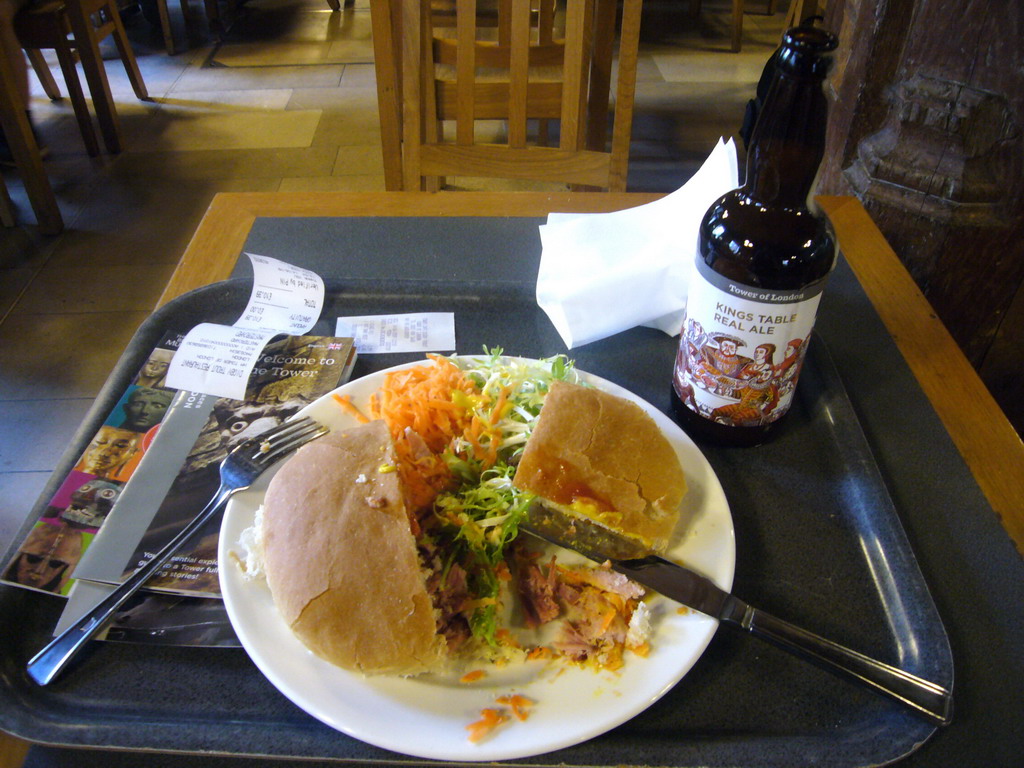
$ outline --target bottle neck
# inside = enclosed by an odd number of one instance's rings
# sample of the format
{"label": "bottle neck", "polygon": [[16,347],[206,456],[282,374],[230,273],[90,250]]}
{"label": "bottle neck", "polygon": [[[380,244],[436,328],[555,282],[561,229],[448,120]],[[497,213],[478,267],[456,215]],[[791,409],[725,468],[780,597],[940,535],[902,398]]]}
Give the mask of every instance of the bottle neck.
{"label": "bottle neck", "polygon": [[813,209],[812,195],[824,151],[828,107],[820,76],[798,76],[777,70],[765,100],[765,105],[756,125],[747,154],[746,179],[742,189],[748,196],[761,203]]}

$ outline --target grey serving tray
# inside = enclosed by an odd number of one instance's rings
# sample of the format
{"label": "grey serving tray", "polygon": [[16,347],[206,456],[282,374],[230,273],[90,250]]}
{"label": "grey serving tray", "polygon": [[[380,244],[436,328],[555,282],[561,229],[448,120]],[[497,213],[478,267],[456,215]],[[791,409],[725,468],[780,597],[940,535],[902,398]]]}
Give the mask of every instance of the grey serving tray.
{"label": "grey serving tray", "polygon": [[[915,558],[883,476],[829,350],[841,345],[849,311],[842,303],[824,307],[788,426],[773,443],[753,449],[702,448],[720,478],[731,506],[737,541],[736,593],[760,608],[947,687],[953,687],[953,659],[947,634]],[[70,674],[44,690],[34,686],[23,673],[24,662],[47,640],[62,607],[62,600],[4,586],[1,590],[0,727],[30,740],[56,745],[223,755],[413,764],[418,761],[368,745],[331,730],[300,711],[267,682],[240,649],[198,649],[99,643]],[[867,766],[888,763],[909,755],[934,734],[934,728],[902,708],[747,636],[721,629],[693,670],[658,702],[630,722],[592,741],[521,762],[533,765]],[[329,284],[324,316],[423,311],[454,311],[460,354],[498,344],[509,354],[542,357],[566,350],[534,299],[536,219],[356,220],[302,222],[285,220],[258,222],[249,243],[252,250],[319,270]],[[204,321],[232,323],[244,307],[250,287],[244,258],[231,280],[198,290],[165,305],[141,326],[54,476],[57,483],[161,335]],[[669,375],[677,341],[655,330],[637,328],[571,352],[580,368],[614,381],[668,412]],[[858,329],[879,364],[901,361],[878,322]],[[866,302],[848,268],[840,266],[833,279],[837,298]],[[354,377],[414,358],[407,354],[360,357]],[[291,228],[306,226],[301,250]],[[322,320],[315,332],[332,333],[333,321]],[[466,253],[467,241],[487,259]]]}

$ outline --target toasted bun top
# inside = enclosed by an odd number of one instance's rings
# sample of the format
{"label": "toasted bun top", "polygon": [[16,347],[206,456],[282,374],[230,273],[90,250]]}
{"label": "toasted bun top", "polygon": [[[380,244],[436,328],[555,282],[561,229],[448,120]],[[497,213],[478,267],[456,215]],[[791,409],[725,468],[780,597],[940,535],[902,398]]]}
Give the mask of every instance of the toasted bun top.
{"label": "toasted bun top", "polygon": [[556,381],[547,394],[537,423],[526,446],[513,481],[516,487],[530,492],[572,514],[584,516],[616,532],[630,536],[656,552],[664,549],[678,522],[686,483],[676,452],[653,420],[637,404],[594,388]]}
{"label": "toasted bun top", "polygon": [[411,533],[397,473],[393,446],[385,423],[374,421],[358,427],[330,434],[300,449],[272,479],[265,497],[262,524],[265,570],[276,607],[298,637],[316,654],[344,668],[365,673],[414,674],[436,667],[444,656],[444,639],[437,634],[433,604],[426,590],[414,537]]}

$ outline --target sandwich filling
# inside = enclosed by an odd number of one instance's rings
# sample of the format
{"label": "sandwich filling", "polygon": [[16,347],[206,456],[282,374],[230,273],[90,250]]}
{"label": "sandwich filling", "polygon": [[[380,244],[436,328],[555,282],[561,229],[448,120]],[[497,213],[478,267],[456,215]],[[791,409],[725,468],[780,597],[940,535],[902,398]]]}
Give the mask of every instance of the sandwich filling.
{"label": "sandwich filling", "polygon": [[363,425],[327,436],[301,449],[270,482],[258,534],[247,549],[262,550],[263,569],[280,614],[310,649],[340,666],[365,673],[410,674],[438,670],[447,658],[503,663],[531,659],[564,659],[610,670],[622,665],[624,652],[646,653],[652,618],[643,588],[606,568],[575,565],[518,532],[518,524],[537,500],[564,507],[662,549],[676,524],[685,484],[673,449],[650,418],[636,405],[579,383],[571,362],[562,357],[536,362],[504,358],[497,349],[482,359],[432,357],[426,364],[388,374],[365,414],[344,400],[339,401]]}

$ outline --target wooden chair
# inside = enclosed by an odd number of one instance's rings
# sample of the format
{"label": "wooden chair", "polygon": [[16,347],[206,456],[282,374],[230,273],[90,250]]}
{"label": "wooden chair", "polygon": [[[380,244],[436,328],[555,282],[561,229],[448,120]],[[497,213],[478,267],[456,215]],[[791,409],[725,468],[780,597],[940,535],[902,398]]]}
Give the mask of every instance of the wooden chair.
{"label": "wooden chair", "polygon": [[[394,191],[403,189],[401,151],[402,141],[401,74],[401,6],[399,0],[370,0],[372,33],[382,150],[386,190]],[[430,0],[435,27],[452,27],[455,17],[455,0]],[[496,14],[490,9],[478,9],[478,22],[490,27],[498,27]]]}
{"label": "wooden chair", "polygon": [[88,108],[75,65],[76,59],[81,63],[106,148],[110,153],[117,154],[124,148],[123,135],[99,46],[100,41],[112,35],[135,94],[140,100],[149,100],[148,93],[114,0],[45,0],[25,7],[15,18],[15,31],[48,96],[55,100],[60,98],[60,93],[41,54],[40,49],[54,49],[68,90],[87,152],[93,157],[100,153]]}
{"label": "wooden chair", "polygon": [[[6,37],[0,34],[0,126],[3,130],[35,215],[39,229],[43,234],[59,234],[63,229],[63,222],[57,201],[44,169],[37,144],[27,117],[26,107],[7,53],[3,48]],[[0,221],[6,226],[14,226],[14,211],[4,183],[0,178]]]}
{"label": "wooden chair", "polygon": [[[547,0],[500,0],[496,33],[491,21],[481,22],[476,0],[456,0],[455,38],[435,34],[434,11],[428,2],[401,0],[401,12],[392,28],[393,61],[401,62],[401,81],[384,79],[398,93],[390,101],[382,99],[382,143],[385,149],[386,180],[400,162],[403,189],[437,189],[444,176],[491,177],[544,181],[620,191],[625,189],[631,128],[642,0],[623,0],[615,97],[615,119],[610,149],[606,146],[617,8],[615,0],[567,0],[563,38],[550,33],[554,3]],[[558,120],[559,146],[544,146],[544,141],[528,140],[528,120]],[[507,138],[502,144],[477,140],[477,120],[498,119],[507,121]],[[396,122],[401,126],[401,159],[387,157]],[[443,122],[455,123],[452,137],[445,139]],[[394,120],[395,103],[401,105],[401,115]],[[491,26],[489,35],[479,30]],[[381,73],[378,67],[379,97]]]}

